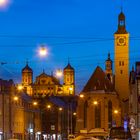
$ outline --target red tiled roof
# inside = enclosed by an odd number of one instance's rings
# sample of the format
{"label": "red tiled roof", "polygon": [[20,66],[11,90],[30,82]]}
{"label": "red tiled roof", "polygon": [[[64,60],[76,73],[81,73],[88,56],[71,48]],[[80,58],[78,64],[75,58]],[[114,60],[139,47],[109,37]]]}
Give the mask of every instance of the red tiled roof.
{"label": "red tiled roof", "polygon": [[114,91],[114,87],[110,80],[109,80],[103,70],[98,66],[97,66],[95,70],[85,86],[83,90],[83,92],[89,92],[99,90],[110,91],[108,92]]}

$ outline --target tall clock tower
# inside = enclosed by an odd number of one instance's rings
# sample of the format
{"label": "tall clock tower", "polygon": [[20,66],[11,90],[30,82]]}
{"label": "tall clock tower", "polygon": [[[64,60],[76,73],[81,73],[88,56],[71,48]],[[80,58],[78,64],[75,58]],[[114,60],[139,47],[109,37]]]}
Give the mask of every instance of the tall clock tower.
{"label": "tall clock tower", "polygon": [[122,10],[118,17],[118,28],[114,35],[115,39],[115,88],[119,95],[122,101],[128,99],[129,93],[129,34],[126,30],[125,17],[124,12],[123,14]]}

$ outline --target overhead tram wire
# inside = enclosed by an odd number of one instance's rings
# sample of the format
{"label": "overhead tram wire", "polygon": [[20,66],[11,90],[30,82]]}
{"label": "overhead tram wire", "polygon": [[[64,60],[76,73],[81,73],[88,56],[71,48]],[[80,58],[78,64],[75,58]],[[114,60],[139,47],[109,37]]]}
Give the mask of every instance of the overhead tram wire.
{"label": "overhead tram wire", "polygon": [[[92,61],[92,63],[88,64],[77,65],[76,67],[90,66],[94,64],[100,63],[98,64],[104,64],[105,62],[105,60],[103,59],[98,59],[98,61],[96,57],[95,61]],[[19,64],[23,64],[24,63],[25,65],[26,61],[16,61],[12,62],[4,61],[0,61],[0,65],[6,65],[4,64],[8,65],[7,64],[11,65],[12,64],[17,64],[15,65]],[[127,59],[124,59],[126,57],[119,57],[121,58],[124,60],[129,60],[130,62],[134,60],[140,59],[140,57],[135,57]],[[40,63],[40,61],[36,61],[33,60],[29,61],[29,63]],[[115,59],[117,60],[111,59],[114,64],[116,62],[114,61],[118,62],[121,60],[119,59],[120,60]],[[91,60],[95,60],[93,59],[87,59],[91,61]],[[50,68],[52,67],[48,67],[46,68]]]}
{"label": "overhead tram wire", "polygon": [[[14,35],[10,34],[12,35],[8,34],[10,35],[6,34],[0,34],[0,38],[22,38],[20,39],[24,38],[22,39],[29,38],[43,38],[58,39],[88,39],[86,40],[90,39],[88,40],[93,39],[91,40],[96,39],[115,39],[113,38],[109,38],[101,37],[87,36],[71,36],[57,35]],[[129,38],[131,39],[140,39],[140,36],[133,36],[131,37]]]}
{"label": "overhead tram wire", "polygon": [[27,38],[31,39],[29,38],[33,38],[37,39],[35,38],[42,39],[40,38],[54,39],[68,39],[81,40],[79,39],[86,40],[90,40],[97,39],[95,40],[99,39],[103,40],[101,39],[111,39],[111,38],[97,37],[83,37],[69,36],[54,36],[40,35],[0,35],[0,38],[19,38],[23,39]]}
{"label": "overhead tram wire", "polygon": [[[55,46],[59,45],[57,46],[62,45],[71,45],[76,44],[74,45],[79,44],[88,43],[101,42],[108,41],[112,41],[115,39],[113,38],[102,38],[104,37],[99,38],[95,37],[97,38],[87,37],[88,38],[84,37],[82,38],[78,37],[80,38],[76,37],[78,38],[74,37],[62,37],[56,36],[58,37],[52,36],[32,36],[16,35],[0,35],[0,38],[46,38],[61,39],[59,38],[64,39],[76,39],[81,41],[62,42],[63,43],[58,42],[60,43],[50,43],[50,45],[55,45]],[[0,45],[0,47],[33,47],[36,45],[31,44],[27,45],[29,44],[24,45],[22,44],[15,44],[11,45]],[[140,37],[130,37],[130,40],[140,40]]]}
{"label": "overhead tram wire", "polygon": [[[49,43],[49,46],[59,46],[62,45],[60,46],[64,45],[68,45],[79,44],[88,43],[99,42],[110,41],[114,39],[98,39],[96,40],[88,40],[80,41],[70,42],[56,43]],[[30,45],[26,44],[26,45],[21,44],[17,44],[13,45],[15,44],[11,45],[7,45],[1,44],[0,47],[17,47],[21,48],[21,47],[25,48],[26,47],[35,47],[35,45],[33,44],[28,44]]]}

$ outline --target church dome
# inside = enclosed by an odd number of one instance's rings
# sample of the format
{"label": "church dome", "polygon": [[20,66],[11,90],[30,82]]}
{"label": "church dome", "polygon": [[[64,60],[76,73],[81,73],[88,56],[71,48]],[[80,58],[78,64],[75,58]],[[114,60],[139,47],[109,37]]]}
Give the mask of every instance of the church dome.
{"label": "church dome", "polygon": [[34,72],[32,70],[28,65],[27,63],[26,65],[22,70],[22,72]]}
{"label": "church dome", "polygon": [[74,69],[70,64],[69,62],[68,65],[63,69],[66,70],[74,70]]}

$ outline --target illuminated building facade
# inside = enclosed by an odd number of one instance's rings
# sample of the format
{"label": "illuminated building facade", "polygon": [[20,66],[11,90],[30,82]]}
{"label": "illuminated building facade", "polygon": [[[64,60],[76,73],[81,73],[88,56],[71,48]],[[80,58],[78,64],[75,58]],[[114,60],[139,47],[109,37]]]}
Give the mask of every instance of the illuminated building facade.
{"label": "illuminated building facade", "polygon": [[121,12],[118,17],[118,29],[115,33],[114,35],[115,43],[115,61],[115,88],[119,95],[121,99],[122,100],[124,101],[128,99],[129,95],[129,34],[126,30],[126,27],[125,16],[123,12]]}
{"label": "illuminated building facade", "polygon": [[68,65],[64,68],[63,73],[64,81],[63,85],[61,85],[59,79],[52,75],[50,75],[46,74],[43,70],[43,73],[36,77],[36,79],[33,83],[33,71],[28,65],[28,63],[22,70],[22,82],[21,82],[24,89],[29,95],[34,97],[37,98],[48,96],[54,95],[57,96],[63,96],[75,95],[75,72],[73,67],[72,67],[69,62]]}
{"label": "illuminated building facade", "polygon": [[68,64],[64,69],[63,74],[64,72],[63,76],[64,74],[64,80],[63,89],[63,93],[67,95],[74,95],[75,93],[75,73],[74,69],[70,64],[69,62]]}
{"label": "illuminated building facade", "polygon": [[12,80],[8,80],[10,81],[0,79],[0,140],[4,140],[12,138],[23,140],[31,138],[33,139],[35,136],[39,138],[41,136],[37,133],[40,132],[41,132],[41,125],[40,110],[39,110],[33,106],[33,102],[32,98],[28,95],[22,92],[17,91],[17,89],[13,81]]}
{"label": "illuminated building facade", "polygon": [[116,92],[114,88],[114,86],[111,81],[103,70],[98,66],[97,67],[85,86],[80,95],[83,95],[83,99],[79,97],[77,111],[77,118],[76,131],[79,132],[81,131],[79,130],[85,130],[90,131],[91,129],[98,128],[103,128],[106,130],[107,130],[113,126],[120,126],[121,124],[121,109],[119,97]]}

